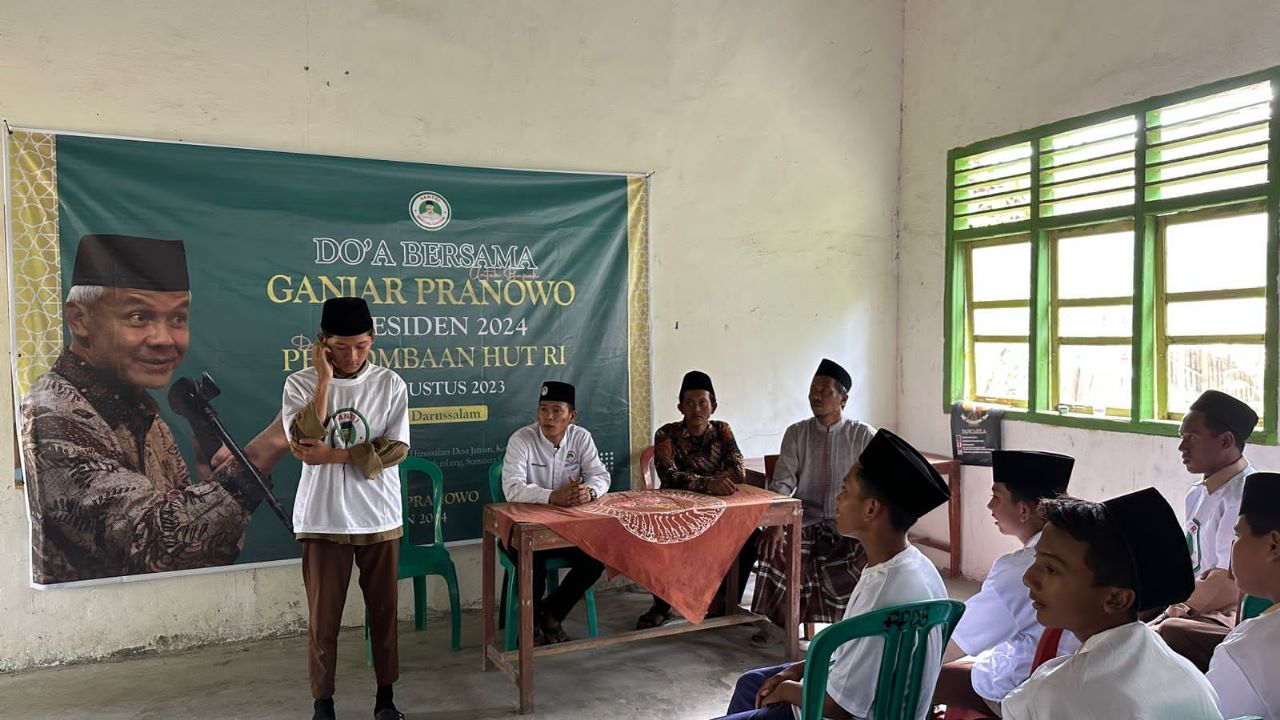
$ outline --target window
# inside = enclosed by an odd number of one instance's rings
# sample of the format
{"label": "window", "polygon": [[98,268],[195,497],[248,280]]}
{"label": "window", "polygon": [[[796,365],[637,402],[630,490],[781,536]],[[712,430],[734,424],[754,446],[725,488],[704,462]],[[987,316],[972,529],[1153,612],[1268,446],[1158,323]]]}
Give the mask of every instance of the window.
{"label": "window", "polygon": [[1273,96],[1280,77],[1280,68],[952,150],[948,157],[946,367],[946,403],[964,399],[1010,406],[1030,420],[1062,425],[1173,435],[1184,410],[1204,389],[1220,389],[1246,401],[1259,412],[1264,431],[1254,438],[1276,442],[1278,220],[1280,216],[1280,181],[1271,171],[1278,122],[1273,116]]}

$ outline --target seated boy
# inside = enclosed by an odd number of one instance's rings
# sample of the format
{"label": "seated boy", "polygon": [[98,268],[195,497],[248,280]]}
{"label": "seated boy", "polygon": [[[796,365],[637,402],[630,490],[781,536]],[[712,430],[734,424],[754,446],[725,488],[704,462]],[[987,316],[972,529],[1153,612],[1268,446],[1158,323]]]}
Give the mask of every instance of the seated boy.
{"label": "seated boy", "polygon": [[1007,720],[1115,720],[1220,720],[1216,695],[1203,674],[1188,660],[1174,652],[1152,629],[1138,620],[1138,612],[1181,602],[1191,594],[1195,581],[1180,524],[1171,507],[1155,489],[1149,488],[1099,503],[1069,498],[1044,500],[1039,507],[1047,522],[1037,545],[1035,562],[1024,577],[1040,624],[1070,630],[1083,644],[1075,654],[1050,660],[1004,699],[1001,715]]}
{"label": "seated boy", "polygon": [[[995,718],[1005,696],[1029,677],[1034,654],[1044,629],[1038,621],[1022,576],[1032,564],[1045,522],[1037,508],[1041,500],[1062,495],[1067,489],[1075,459],[1068,456],[1044,452],[995,450],[992,455],[992,497],[987,506],[1000,533],[1017,538],[1024,547],[996,559],[980,591],[966,602],[966,609],[951,640],[967,657],[943,664],[933,702]],[[1074,649],[1075,639],[1065,634],[1058,650]]]}
{"label": "seated boy", "polygon": [[1245,481],[1231,563],[1237,584],[1242,592],[1269,600],[1272,604],[1263,614],[1238,625],[1214,651],[1208,672],[1208,679],[1218,694],[1220,709],[1225,717],[1256,715],[1265,718],[1280,718],[1280,622],[1280,473],[1261,472],[1250,475]]}
{"label": "seated boy", "polygon": [[[933,563],[907,541],[907,531],[919,517],[949,500],[947,486],[920,453],[888,430],[879,430],[845,476],[837,499],[836,528],[841,535],[858,538],[867,553],[868,565],[852,592],[844,614],[845,619],[887,607],[948,597],[942,579]],[[854,639],[836,650],[829,675],[823,717],[867,719],[876,694],[883,638]],[[749,671],[739,678],[725,718],[731,720],[789,720],[799,718],[804,662]],[[942,639],[940,630],[931,635],[921,684],[917,720],[926,718],[941,661]]]}

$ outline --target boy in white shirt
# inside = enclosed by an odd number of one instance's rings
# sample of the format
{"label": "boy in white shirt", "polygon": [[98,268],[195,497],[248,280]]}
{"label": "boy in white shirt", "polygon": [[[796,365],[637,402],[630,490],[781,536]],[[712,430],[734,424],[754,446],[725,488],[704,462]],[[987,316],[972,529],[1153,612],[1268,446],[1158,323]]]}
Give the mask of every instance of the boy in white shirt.
{"label": "boy in white shirt", "polygon": [[932,702],[990,717],[998,717],[999,702],[1030,675],[1032,661],[1044,627],[1038,623],[1023,576],[1034,561],[1036,547],[1045,523],[1037,508],[1041,500],[1065,494],[1075,460],[1071,457],[1047,452],[995,450],[992,455],[992,497],[987,505],[1000,532],[1017,538],[1024,547],[997,558],[979,592],[966,602],[966,609],[952,637],[952,642],[966,657],[944,664]]}
{"label": "boy in white shirt", "polygon": [[[934,564],[906,540],[908,531],[918,518],[950,499],[946,484],[923,456],[898,436],[884,429],[877,432],[844,478],[837,500],[836,525],[842,535],[858,538],[867,552],[868,564],[849,598],[844,619],[895,605],[947,598],[946,588]],[[884,639],[875,637],[850,640],[833,654],[823,712],[824,718],[866,720],[876,695]],[[799,717],[805,662],[752,670],[739,677],[724,720],[793,720]],[[921,684],[916,720],[926,719],[941,660],[943,639],[940,627],[930,636]]]}
{"label": "boy in white shirt", "polygon": [[1047,661],[1027,681],[1007,695],[1000,709],[1007,720],[1220,720],[1215,693],[1203,675],[1188,660],[1171,650],[1157,634],[1136,618],[1141,611],[1182,601],[1193,591],[1194,580],[1180,525],[1171,507],[1155,489],[1150,488],[1099,503],[1067,498],[1044,500],[1039,507],[1047,522],[1037,545],[1035,562],[1024,576],[1038,620],[1044,627],[1069,629],[1083,644],[1073,655]]}
{"label": "boy in white shirt", "polygon": [[1239,624],[1214,651],[1207,677],[1218,694],[1220,711],[1228,718],[1256,715],[1268,720],[1280,720],[1280,473],[1258,472],[1249,476],[1245,482],[1239,516],[1235,529],[1237,538],[1232,551],[1232,569],[1241,591],[1271,601],[1271,606],[1259,616]]}
{"label": "boy in white shirt", "polygon": [[[576,424],[576,389],[568,383],[547,381],[542,384],[539,397],[537,422],[517,430],[508,441],[501,473],[505,501],[550,504],[562,507],[572,507],[593,501],[609,490],[611,480],[589,432]],[[563,642],[570,639],[560,623],[604,571],[604,565],[577,547],[536,552],[533,557],[532,590],[534,599],[535,643],[539,645]],[[556,589],[545,598],[546,562],[553,556],[570,561],[570,571]]]}
{"label": "boy in white shirt", "polygon": [[399,539],[403,533],[399,474],[396,467],[408,454],[409,432],[406,384],[395,373],[367,361],[374,341],[372,317],[363,298],[333,298],[324,303],[318,340],[312,347],[312,366],[288,376],[284,384],[282,419],[293,452],[304,464],[294,505],[293,522],[297,539],[303,542],[302,566],[309,611],[309,675],[314,704],[313,720],[334,720],[333,698],[338,634],[353,563],[360,569],[360,584],[367,611],[377,686],[374,711],[375,720],[402,720],[405,716],[394,706],[392,684],[398,679],[397,592]]}
{"label": "boy in white shirt", "polygon": [[1246,441],[1257,424],[1258,416],[1249,405],[1222,392],[1209,389],[1193,403],[1181,422],[1179,452],[1188,471],[1204,477],[1189,489],[1185,503],[1185,531],[1197,587],[1184,602],[1171,605],[1151,625],[1174,650],[1191,660],[1202,672],[1206,670],[1214,649],[1233,627],[1239,591],[1229,570],[1233,528],[1238,516],[1244,480],[1253,470],[1242,453]]}

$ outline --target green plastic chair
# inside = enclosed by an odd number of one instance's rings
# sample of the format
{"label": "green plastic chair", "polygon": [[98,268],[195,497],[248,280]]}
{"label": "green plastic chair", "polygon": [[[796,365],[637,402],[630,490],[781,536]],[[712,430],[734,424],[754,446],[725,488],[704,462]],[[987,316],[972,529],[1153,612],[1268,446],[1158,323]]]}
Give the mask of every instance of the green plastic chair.
{"label": "green plastic chair", "polygon": [[1256,617],[1269,608],[1273,604],[1268,600],[1261,597],[1246,594],[1242,599],[1239,611],[1239,621],[1241,622]]}
{"label": "green plastic chair", "polygon": [[[509,651],[516,649],[518,628],[518,605],[510,601],[517,593],[515,564],[507,554],[498,548],[496,554],[504,571],[504,575],[499,610],[499,628],[504,630],[504,648]],[[499,460],[491,464],[489,471],[491,497],[494,502],[505,502],[505,495],[502,489],[501,475],[503,462]],[[547,592],[553,591],[558,587],[560,571],[569,569],[568,561],[558,558],[550,558],[547,562]],[[584,597],[587,614],[589,637],[598,636],[597,615],[594,588],[588,588]]]}
{"label": "green plastic chair", "polygon": [[[410,456],[399,464],[402,504],[402,515],[405,520],[404,532],[399,541],[398,579],[413,578],[415,630],[424,630],[426,623],[426,575],[442,575],[448,588],[451,610],[452,650],[460,651],[460,606],[455,565],[444,543],[442,529],[443,479],[441,470],[435,463],[424,458]],[[424,474],[432,481],[432,511],[434,526],[434,539],[431,545],[412,545],[408,524],[409,510],[409,479],[412,472]],[[372,652],[366,611],[365,632],[367,650],[366,665],[372,665]]]}
{"label": "green plastic chair", "polygon": [[811,641],[807,652],[803,686],[802,720],[821,720],[832,656],[838,647],[854,639],[880,636],[884,638],[884,650],[880,665],[876,695],[872,705],[869,720],[910,720],[916,717],[926,657],[928,635],[934,627],[941,626],[943,630],[940,652],[944,650],[965,608],[962,602],[951,600],[937,600],[898,605],[840,621],[819,632]]}

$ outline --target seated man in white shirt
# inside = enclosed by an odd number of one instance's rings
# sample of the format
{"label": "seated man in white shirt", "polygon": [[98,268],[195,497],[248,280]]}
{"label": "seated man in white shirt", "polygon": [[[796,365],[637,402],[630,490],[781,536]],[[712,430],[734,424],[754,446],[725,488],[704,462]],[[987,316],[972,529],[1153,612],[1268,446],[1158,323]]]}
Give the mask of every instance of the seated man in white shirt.
{"label": "seated man in white shirt", "polygon": [[1245,482],[1239,517],[1235,527],[1236,539],[1232,552],[1232,569],[1241,592],[1270,600],[1271,606],[1259,616],[1239,624],[1214,651],[1207,677],[1218,694],[1220,711],[1228,718],[1255,715],[1270,720],[1280,719],[1280,580],[1280,473],[1260,472],[1250,475]]}
{"label": "seated man in white shirt", "polygon": [[[859,539],[869,561],[846,605],[844,619],[895,605],[947,598],[946,588],[934,564],[906,540],[908,529],[923,515],[950,499],[947,485],[922,455],[899,437],[883,429],[877,432],[845,476],[837,498],[836,525],[840,534]],[[875,699],[884,640],[879,637],[855,639],[837,649],[832,658],[823,713],[824,718],[865,720]],[[792,720],[799,717],[805,662],[748,671],[739,678],[724,720]],[[942,638],[940,627],[929,639],[916,720],[926,718],[941,662]]]}
{"label": "seated man in white shirt", "polygon": [[1181,526],[1171,507],[1155,489],[1149,488],[1099,503],[1067,498],[1045,500],[1039,506],[1047,521],[1036,549],[1036,560],[1024,577],[1039,621],[1044,627],[1069,629],[1083,644],[1073,655],[1047,661],[1027,681],[1007,695],[1001,707],[1004,720],[1221,720],[1214,689],[1190,661],[1174,652],[1152,629],[1137,619],[1138,612],[1186,600],[1195,586]]}
{"label": "seated man in white shirt", "polygon": [[[589,432],[576,425],[575,388],[566,382],[547,381],[541,386],[537,422],[517,430],[508,441],[502,471],[502,483],[505,499],[510,502],[538,503],[572,507],[590,502],[610,489],[610,474],[603,464]],[[535,600],[535,640],[537,644],[559,643],[569,639],[561,625],[562,621],[603,572],[603,565],[576,547],[535,553],[533,560],[533,596]],[[546,560],[553,556],[568,559],[572,569],[554,592],[543,598],[546,582]]]}
{"label": "seated man in white shirt", "polygon": [[1188,490],[1185,502],[1185,533],[1196,581],[1196,588],[1185,601],[1169,606],[1151,625],[1174,650],[1191,660],[1202,672],[1207,670],[1214,649],[1234,626],[1239,592],[1229,568],[1234,525],[1238,516],[1244,480],[1253,470],[1243,455],[1243,449],[1258,420],[1258,414],[1246,403],[1222,392],[1209,389],[1193,403],[1181,422],[1179,451],[1188,472],[1204,476]]}
{"label": "seated man in white shirt", "polygon": [[987,505],[1000,532],[1017,538],[1023,547],[996,560],[978,593],[966,601],[966,609],[952,637],[958,656],[962,652],[968,656],[943,665],[933,702],[990,717],[998,717],[1000,701],[1030,675],[1032,661],[1044,627],[1038,623],[1023,576],[1034,561],[1035,549],[1045,523],[1037,508],[1041,500],[1065,494],[1075,460],[1069,456],[1045,452],[995,450],[992,454],[992,497]]}

